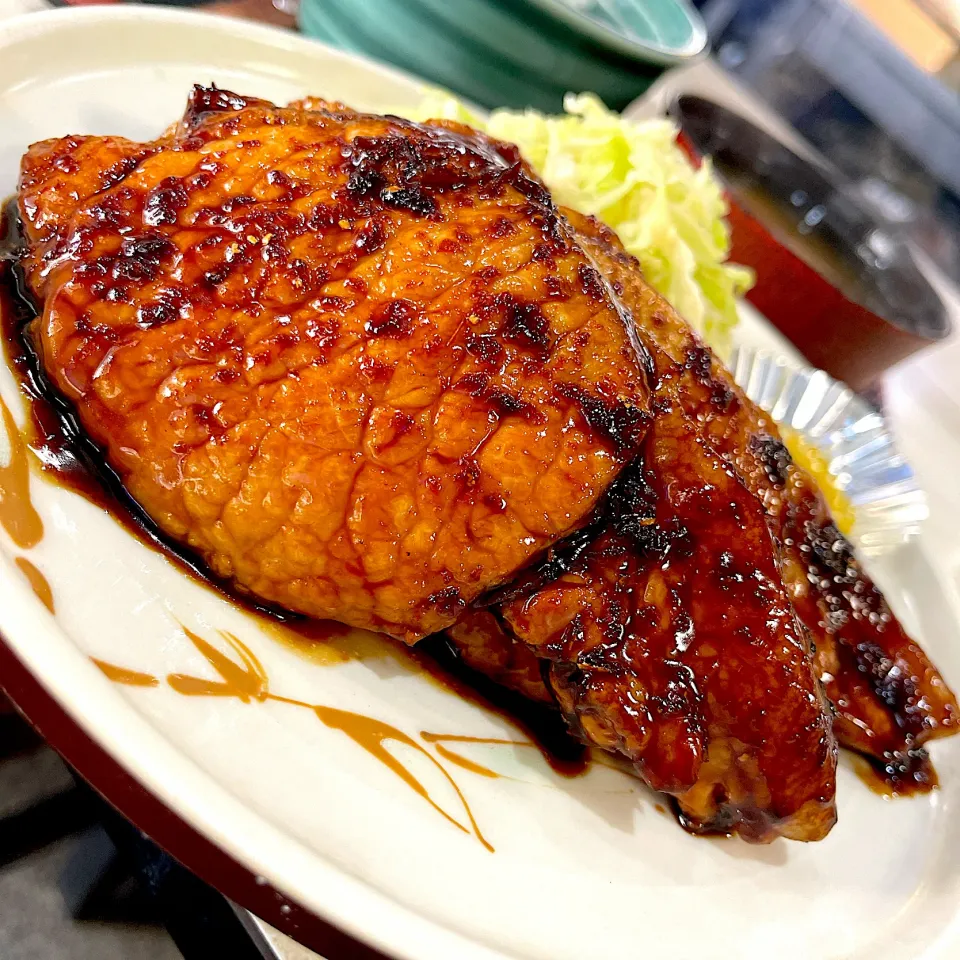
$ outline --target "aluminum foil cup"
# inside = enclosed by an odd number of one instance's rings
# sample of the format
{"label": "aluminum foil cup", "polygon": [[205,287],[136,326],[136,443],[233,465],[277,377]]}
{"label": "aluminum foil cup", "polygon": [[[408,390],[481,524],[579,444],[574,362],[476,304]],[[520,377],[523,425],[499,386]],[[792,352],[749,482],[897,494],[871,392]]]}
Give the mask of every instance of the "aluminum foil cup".
{"label": "aluminum foil cup", "polygon": [[740,345],[729,362],[738,385],[780,425],[790,427],[803,435],[821,451],[838,488],[843,491],[856,513],[851,538],[859,552],[869,557],[884,554],[917,536],[928,513],[926,499],[909,464],[897,450],[893,438],[882,416],[847,386],[815,368],[798,368],[780,355]]}

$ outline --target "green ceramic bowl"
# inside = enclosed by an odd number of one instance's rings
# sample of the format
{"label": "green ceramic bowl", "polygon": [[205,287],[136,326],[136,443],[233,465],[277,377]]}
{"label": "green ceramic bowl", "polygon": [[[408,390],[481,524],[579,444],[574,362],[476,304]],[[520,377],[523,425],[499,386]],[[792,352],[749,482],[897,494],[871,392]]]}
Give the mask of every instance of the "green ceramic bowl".
{"label": "green ceramic bowl", "polygon": [[565,92],[595,91],[609,106],[619,110],[639,95],[668,67],[688,62],[702,54],[707,42],[703,22],[685,0],[301,0],[299,18],[301,31],[326,42],[394,64],[484,106],[534,107],[548,112],[559,112]]}

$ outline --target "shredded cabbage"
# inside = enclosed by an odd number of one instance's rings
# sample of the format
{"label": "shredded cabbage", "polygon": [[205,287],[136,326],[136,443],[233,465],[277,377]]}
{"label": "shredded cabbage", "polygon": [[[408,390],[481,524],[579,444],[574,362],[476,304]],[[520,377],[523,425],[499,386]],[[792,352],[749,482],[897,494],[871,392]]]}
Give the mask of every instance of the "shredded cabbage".
{"label": "shredded cabbage", "polygon": [[640,260],[645,277],[722,356],[727,354],[731,333],[738,320],[736,302],[751,286],[753,277],[750,269],[725,262],[730,248],[726,201],[708,160],[696,169],[676,143],[677,128],[667,120],[627,121],[607,109],[594,94],[566,95],[563,116],[547,116],[529,109],[522,113],[498,108],[484,119],[452,96],[440,91],[428,94],[416,109],[402,111],[410,120],[449,119],[467,123],[498,138],[515,143],[552,192],[556,200],[583,213],[596,215],[617,231],[626,249]]}

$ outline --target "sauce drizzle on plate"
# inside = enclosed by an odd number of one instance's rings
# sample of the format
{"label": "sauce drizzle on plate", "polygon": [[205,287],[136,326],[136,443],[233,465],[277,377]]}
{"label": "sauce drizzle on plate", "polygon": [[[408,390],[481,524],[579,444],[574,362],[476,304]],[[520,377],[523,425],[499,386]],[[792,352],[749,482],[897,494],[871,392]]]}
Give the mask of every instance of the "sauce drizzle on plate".
{"label": "sauce drizzle on plate", "polygon": [[18,557],[15,562],[28,581],[33,591],[38,598],[51,613],[55,615],[55,605],[51,586],[44,574],[26,557]]}
{"label": "sauce drizzle on plate", "polygon": [[159,686],[159,679],[152,675],[120,666],[91,657],[92,662],[101,670],[108,679],[121,684],[134,686],[151,687]]}
{"label": "sauce drizzle on plate", "polygon": [[[393,773],[455,827],[474,836],[491,853],[495,849],[484,836],[461,789],[446,768],[416,740],[398,728],[381,720],[351,711],[283,696],[270,691],[268,676],[262,663],[249,647],[230,632],[218,631],[229,653],[182,625],[183,632],[218,674],[219,680],[179,673],[168,674],[166,681],[169,687],[184,696],[208,696],[236,698],[244,703],[272,701],[310,710],[328,727],[342,732]],[[424,756],[443,777],[458,797],[468,821],[468,826],[442,807],[415,773],[386,747],[391,742],[402,744]],[[103,673],[114,682],[134,686],[156,687],[161,683],[156,676],[100,660],[91,658]],[[466,760],[457,765],[485,776],[498,775]]]}
{"label": "sauce drizzle on plate", "polygon": [[44,530],[43,523],[31,499],[29,484],[29,463],[27,457],[27,447],[8,407],[0,397],[0,415],[4,430],[0,438],[0,524],[14,543],[22,549],[31,549],[42,540]]}

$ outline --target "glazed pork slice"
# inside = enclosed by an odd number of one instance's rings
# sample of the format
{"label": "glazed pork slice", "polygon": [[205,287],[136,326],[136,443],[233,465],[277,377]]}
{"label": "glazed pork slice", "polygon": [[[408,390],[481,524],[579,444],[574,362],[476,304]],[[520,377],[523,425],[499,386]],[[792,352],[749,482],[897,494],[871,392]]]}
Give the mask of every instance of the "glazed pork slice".
{"label": "glazed pork slice", "polygon": [[956,732],[960,716],[957,699],[923,650],[909,637],[835,525],[814,480],[792,462],[774,423],[737,387],[730,372],[698,339],[687,324],[645,283],[636,260],[625,253],[615,234],[597,221],[570,213],[581,241],[602,272],[618,290],[635,321],[639,337],[654,359],[657,401],[676,403],[697,426],[697,434],[732,465],[747,489],[762,502],[779,549],[781,574],[799,618],[814,644],[818,675],[835,710],[834,729],[840,744],[873,758],[895,785],[921,786],[930,772],[922,744]]}
{"label": "glazed pork slice", "polygon": [[[677,314],[644,282],[635,260],[624,253],[613,233],[595,221],[569,213],[584,246],[629,307],[655,364],[653,444],[664,411],[682,410],[688,429],[701,447],[701,465],[711,450],[722,458],[742,486],[762,505],[778,570],[806,637],[813,638],[815,674],[832,701],[834,731],[841,744],[866,754],[884,769],[893,786],[922,786],[929,772],[922,743],[956,730],[957,705],[953,694],[920,648],[909,638],[836,529],[813,481],[793,464],[772,423],[736,386],[727,370],[707,351]],[[575,535],[511,592],[490,597],[491,605],[470,612],[448,632],[466,663],[534,699],[559,702],[576,730],[590,742],[630,755],[630,748],[602,731],[663,685],[656,671],[658,661],[629,658],[631,682],[600,711],[600,722],[580,723],[556,669],[556,650],[540,640],[555,634],[567,611],[560,600],[583,575],[584,556],[596,556],[598,534],[610,542],[609,527],[633,522],[622,498],[611,497],[601,526]],[[730,811],[712,820],[695,810],[708,795],[724,796],[733,771],[723,774],[714,761],[720,756],[729,769],[730,753],[722,748],[698,773],[697,782],[678,803],[688,826],[698,829],[721,828]],[[678,795],[677,786],[655,772],[676,760],[676,739],[668,736],[662,742],[651,736],[637,769],[653,785]],[[626,593],[636,602],[638,572],[651,562],[650,551],[634,538],[633,544],[620,537],[617,550],[632,579]],[[689,696],[674,701],[672,723],[691,729],[697,722],[698,700]],[[776,833],[813,840],[829,820],[820,816],[819,828],[807,829],[801,819],[783,828],[768,820],[767,837]],[[669,460],[655,469],[650,488],[665,484],[672,493],[668,503],[684,490]],[[788,723],[780,732],[768,730],[774,750],[782,743],[789,757],[791,737],[804,734]],[[592,595],[606,581],[605,607],[623,609],[609,578],[591,584]],[[648,646],[655,636],[635,615],[632,627]],[[701,739],[684,741],[710,753],[710,732],[700,725]],[[567,648],[568,673],[578,664],[576,648]],[[656,595],[643,588],[652,616],[656,616]],[[688,464],[687,477],[695,482],[686,496],[702,497]],[[709,573],[695,567],[686,575],[692,579]],[[739,533],[730,537],[734,551],[741,546]],[[645,464],[642,457],[625,478]]]}
{"label": "glazed pork slice", "polygon": [[178,127],[149,144],[108,137],[72,137],[35,144],[23,159],[18,203],[27,242],[21,267],[42,311],[33,331],[44,368],[131,494],[162,530],[200,555],[215,574],[266,603],[414,640],[451,624],[474,598],[508,579],[541,551],[581,526],[643,439],[649,404],[649,377],[618,302],[515,149],[463,128],[418,125],[316,102],[289,108],[198,86]]}
{"label": "glazed pork slice", "polygon": [[546,684],[573,729],[587,742],[628,758],[651,788],[675,796],[686,827],[696,831],[735,832],[754,842],[784,836],[810,841],[823,837],[834,823],[836,750],[826,709],[803,635],[780,577],[762,505],[743,487],[732,468],[698,437],[694,426],[678,408],[659,408],[640,457],[620,476],[604,503],[599,520],[502,596],[495,614],[482,610],[450,631],[474,665],[540,700],[528,662],[520,654],[499,665],[478,662],[477,632],[487,635],[487,650],[504,649],[494,638],[499,623],[542,663]]}

